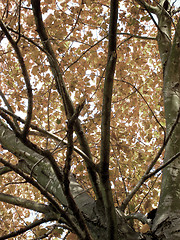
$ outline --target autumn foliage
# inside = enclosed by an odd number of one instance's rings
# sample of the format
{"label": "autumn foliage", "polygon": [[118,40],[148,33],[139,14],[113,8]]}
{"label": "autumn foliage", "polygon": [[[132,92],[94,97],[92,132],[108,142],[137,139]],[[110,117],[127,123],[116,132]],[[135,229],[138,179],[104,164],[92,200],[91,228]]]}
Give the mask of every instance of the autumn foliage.
{"label": "autumn foliage", "polygon": [[[109,173],[113,199],[115,207],[121,206],[123,201],[141,178],[163,144],[165,131],[164,105],[162,91],[163,70],[161,65],[156,38],[157,29],[150,16],[136,1],[120,0],[117,27],[116,63],[111,108]],[[68,141],[68,126],[67,122],[70,118],[68,114],[67,106],[64,102],[62,92],[59,93],[57,83],[50,62],[45,44],[39,35],[32,8],[31,1],[2,0],[0,4],[0,17],[6,29],[6,34],[1,26],[0,39],[0,102],[1,106],[0,110],[1,120],[7,124],[12,130],[11,121],[18,132],[23,130],[26,138],[40,149],[49,150],[52,154],[59,167],[64,168],[67,157],[67,146],[57,140]],[[107,70],[108,52],[108,38],[110,11],[110,1],[72,0],[41,0],[41,6],[42,16],[48,37],[59,66],[66,87],[75,109],[81,108],[78,117],[89,146],[94,163],[97,168],[101,165],[101,131],[103,96],[104,83]],[[129,203],[125,211],[126,215],[139,211],[144,214],[157,206],[160,194],[161,172],[159,172],[145,181]],[[34,186],[16,173],[8,172],[0,176],[0,188],[2,193],[12,195],[44,204],[48,204],[47,198]],[[41,213],[35,212],[0,201],[1,236],[26,226],[41,217]],[[85,191],[93,198],[97,197],[93,189],[92,184],[87,172],[87,166],[83,158],[76,150],[72,152],[71,171]],[[38,226],[14,239],[30,239],[42,236],[46,237],[47,232],[52,239],[67,235],[67,239],[76,239],[72,232],[68,237],[68,232],[65,228],[47,224]],[[14,165],[18,164],[19,159],[2,145],[0,149],[0,157]],[[19,59],[13,45],[8,39],[7,33],[18,48],[22,57],[29,79],[25,79]],[[83,149],[76,134],[74,132],[73,137],[74,148]],[[137,231],[142,231],[142,224],[135,219],[134,226]],[[153,170],[159,167],[163,160],[163,153],[159,158]],[[157,1],[145,1],[155,6]],[[25,125],[23,121],[29,118],[30,122]],[[1,164],[1,171],[5,165]]]}

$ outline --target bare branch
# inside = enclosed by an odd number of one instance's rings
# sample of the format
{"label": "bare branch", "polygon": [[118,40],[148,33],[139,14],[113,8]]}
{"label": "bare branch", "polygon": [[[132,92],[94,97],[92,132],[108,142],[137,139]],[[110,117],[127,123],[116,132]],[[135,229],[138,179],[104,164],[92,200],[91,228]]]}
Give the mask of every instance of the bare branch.
{"label": "bare branch", "polygon": [[75,112],[71,118],[69,120],[67,126],[68,126],[67,135],[68,142],[67,149],[66,157],[65,166],[63,170],[64,175],[62,176],[64,177],[63,182],[64,188],[63,188],[69,207],[72,211],[77,220],[78,221],[81,228],[85,233],[85,238],[83,239],[92,240],[91,236],[88,229],[84,218],[75,201],[70,191],[70,182],[69,177],[70,173],[72,156],[73,150],[73,134],[75,121],[76,121],[79,115],[81,110],[83,107],[85,103],[85,100],[82,104],[78,105]]}
{"label": "bare branch", "polygon": [[0,115],[3,119],[7,120],[6,121],[13,130],[15,134],[20,135],[20,133],[17,129],[15,125],[6,113],[0,109]]}
{"label": "bare branch", "polygon": [[81,230],[79,228],[72,220],[70,216],[66,211],[61,208],[59,204],[54,198],[51,194],[50,194],[36,181],[32,178],[30,177],[22,171],[16,166],[6,161],[0,157],[0,162],[11,169],[22,177],[28,182],[38,189],[41,193],[43,195],[47,198],[52,205],[56,211],[57,212],[54,212],[53,208],[51,212],[48,212],[48,216],[51,216],[51,213],[54,218],[56,215],[57,221],[59,217],[58,214],[59,213],[60,213],[62,218],[60,219],[64,219],[63,221],[70,225],[75,232],[80,236],[83,236],[83,234]]}
{"label": "bare branch", "polygon": [[80,6],[80,10],[79,10],[77,18],[74,24],[74,25],[69,33],[63,40],[64,41],[70,36],[76,27],[77,24],[80,17],[80,15],[82,11],[83,0],[82,1]]}
{"label": "bare branch", "polygon": [[38,189],[52,204],[58,211],[63,212],[63,211],[60,207],[59,205],[45,189],[37,183],[34,179],[30,177],[18,168],[19,167],[12,164],[11,163],[4,160],[5,159],[0,158],[0,162],[4,164],[4,166],[7,166],[8,167],[22,177],[28,182],[30,183]]}
{"label": "bare branch", "polygon": [[18,37],[16,41],[16,44],[19,42],[21,35],[20,36],[21,30],[21,4],[22,0],[19,0],[18,13]]}
{"label": "bare branch", "polygon": [[146,1],[142,0],[135,0],[138,4],[146,10],[149,10],[147,11],[153,13],[157,15],[158,11],[158,7],[156,7],[147,3]]}
{"label": "bare branch", "polygon": [[72,63],[65,69],[63,73],[64,73],[71,67],[81,59],[88,51],[100,43],[109,36],[107,35],[103,37],[103,38],[99,40],[87,49]]}
{"label": "bare branch", "polygon": [[165,162],[165,163],[155,170],[147,175],[147,177],[146,175],[147,179],[153,176],[167,166],[176,159],[180,156],[180,152],[179,152],[176,154],[171,158]]}

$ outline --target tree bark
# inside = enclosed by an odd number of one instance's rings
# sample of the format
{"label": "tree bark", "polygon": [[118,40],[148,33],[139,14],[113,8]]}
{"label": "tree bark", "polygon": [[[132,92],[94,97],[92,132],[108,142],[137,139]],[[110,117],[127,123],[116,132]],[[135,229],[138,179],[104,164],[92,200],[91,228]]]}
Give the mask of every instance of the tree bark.
{"label": "tree bark", "polygon": [[[6,149],[10,152],[14,154],[20,160],[16,166],[22,171],[28,175],[32,175],[32,176],[48,193],[52,194],[53,197],[59,201],[62,206],[67,207],[67,201],[60,184],[58,180],[55,175],[51,165],[47,159],[26,146],[16,137],[13,131],[9,129],[7,125],[0,121],[0,141],[4,149]],[[70,189],[74,199],[78,207],[83,214],[87,225],[94,240],[95,239],[107,239],[107,228],[104,209],[102,207],[98,202],[87,194],[87,193],[76,180],[75,176],[71,175],[70,178]],[[124,217],[117,212],[118,223],[120,221],[118,236],[121,239],[132,239],[136,240],[138,236],[128,225]],[[39,205],[37,204],[36,208],[37,212],[39,206],[39,212],[44,212],[46,218],[52,216],[54,220],[61,221],[65,221],[63,218],[59,219],[59,213],[54,212],[54,209],[48,206],[48,210],[47,213],[43,210],[45,205]],[[15,205],[20,205],[25,208],[31,208],[27,201],[23,201],[17,198],[16,201],[14,200]],[[11,198],[10,196],[2,196],[1,198],[5,202],[9,202]],[[71,215],[71,211],[67,208],[68,214],[73,218]],[[32,209],[33,211],[35,206],[33,206]],[[7,197],[7,201],[5,200]]]}
{"label": "tree bark", "polygon": [[[171,19],[167,16],[166,12],[162,12],[162,16],[159,16],[160,23],[159,27],[164,26],[160,29],[167,34],[163,36],[159,31],[158,41],[160,54],[164,70],[164,86],[163,90],[164,96],[164,101],[166,124],[166,131],[168,135],[168,133],[176,118],[180,108],[180,18],[177,24],[175,36],[172,44],[169,39],[171,38],[170,34],[171,30],[170,27],[171,23]],[[162,184],[161,188],[161,192],[159,205],[156,217],[152,228],[158,238],[162,239],[166,239],[170,240],[176,239],[180,239],[180,203],[179,199],[180,195],[180,157],[179,157],[169,165],[163,170]],[[164,162],[166,162],[172,157],[179,152],[180,148],[180,123],[178,123],[175,129],[171,138],[166,147],[165,152]]]}

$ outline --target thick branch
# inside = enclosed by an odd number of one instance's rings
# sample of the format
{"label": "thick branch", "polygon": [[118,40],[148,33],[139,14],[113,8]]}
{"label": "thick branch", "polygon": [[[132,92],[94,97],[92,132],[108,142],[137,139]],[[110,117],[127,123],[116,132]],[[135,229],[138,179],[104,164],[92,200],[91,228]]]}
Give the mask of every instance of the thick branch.
{"label": "thick branch", "polygon": [[118,7],[118,0],[111,0],[110,20],[109,29],[108,57],[107,61],[105,78],[103,98],[102,116],[101,131],[101,148],[100,171],[100,177],[102,186],[103,196],[104,201],[108,226],[108,239],[114,240],[117,239],[117,223],[114,205],[113,201],[110,181],[109,176],[109,167],[110,145],[110,130],[111,108],[112,94],[115,69],[116,61],[116,39],[117,29]]}
{"label": "thick branch", "polygon": [[[0,162],[4,164],[6,166],[10,168],[15,172],[25,179],[28,182],[38,189],[41,193],[43,195],[47,198],[52,205],[56,211],[56,213],[55,215],[54,214],[54,213],[52,210],[51,212],[53,215],[54,216],[57,215],[56,216],[58,221],[59,216],[58,215],[58,212],[60,215],[69,226],[71,226],[74,231],[80,236],[82,236],[84,235],[77,225],[74,222],[68,213],[60,207],[59,203],[42,187],[39,183],[32,178],[30,177],[22,171],[16,166],[15,166],[1,158],[0,157]],[[50,211],[48,214],[50,216]]]}
{"label": "thick branch", "polygon": [[[30,127],[35,130],[38,131],[33,133],[37,135],[39,134],[36,132],[40,132],[38,133],[42,135],[40,136],[45,136],[55,140],[57,143],[58,141],[58,145],[63,146],[67,146],[67,141],[63,139],[60,138],[54,134],[39,127],[33,124],[30,124]],[[0,106],[0,110],[1,110],[7,114],[11,116],[18,121],[22,122],[20,123],[25,123],[25,120],[11,112],[1,107]],[[80,155],[85,161],[89,161],[89,162],[91,161],[89,157],[81,150],[78,147],[74,146],[74,151]],[[88,163],[92,165],[94,164],[94,165],[93,169],[94,168],[95,170],[96,166],[95,164],[91,162],[92,163]],[[31,135],[31,132],[30,133]]]}
{"label": "thick branch", "polygon": [[[63,80],[58,61],[57,60],[55,54],[53,50],[50,42],[42,19],[42,15],[40,7],[40,0],[31,0],[35,20],[38,33],[42,42],[44,49],[48,52],[47,57],[50,64],[51,70],[55,79],[57,89],[61,96],[63,100],[63,102],[68,119],[73,115],[75,110],[73,104],[69,95],[66,88],[65,84]],[[75,123],[75,130],[83,152],[88,156],[91,161],[86,161],[87,169],[97,198],[100,199],[102,198],[98,183],[98,181],[96,171],[93,167],[94,167],[93,161],[88,143],[80,123],[78,119]],[[92,161],[92,166],[91,164]]]}

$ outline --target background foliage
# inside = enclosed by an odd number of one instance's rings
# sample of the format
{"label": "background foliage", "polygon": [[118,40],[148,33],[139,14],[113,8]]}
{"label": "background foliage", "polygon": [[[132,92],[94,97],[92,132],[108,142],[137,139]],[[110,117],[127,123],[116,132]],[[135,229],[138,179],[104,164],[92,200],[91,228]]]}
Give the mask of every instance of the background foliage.
{"label": "background foliage", "polygon": [[[118,207],[126,195],[136,184],[147,168],[163,141],[163,130],[160,124],[165,125],[162,92],[162,70],[156,40],[157,31],[149,15],[137,4],[133,1],[120,0],[119,5],[118,35],[117,42],[117,59],[112,104],[110,170],[114,201]],[[75,0],[71,1],[67,0],[43,0],[41,4],[44,19],[48,34],[60,65],[65,83],[75,105],[85,99],[86,103],[81,113],[80,118],[94,158],[95,162],[99,163],[100,150],[102,101],[104,77],[107,59],[107,40],[109,17],[109,1]],[[3,0],[0,4],[0,15],[14,39],[18,41],[18,45],[22,53],[30,78],[33,90],[33,113],[32,124],[56,134],[60,138],[65,139],[67,130],[63,104],[55,87],[55,82],[50,71],[46,55],[40,49],[41,44],[36,30],[30,1],[9,1]],[[0,82],[1,90],[11,107],[14,113],[24,118],[27,110],[27,95],[23,77],[15,54],[11,46],[2,35],[0,50]],[[146,213],[157,205],[160,189],[160,173],[144,184],[129,204],[127,211],[132,212],[139,211]],[[3,193],[11,194],[40,202],[46,201],[39,192],[15,174],[8,173],[0,178],[0,188]],[[0,203],[0,209],[1,226],[0,235],[7,233],[8,229],[14,229],[25,225],[32,220],[29,216],[38,218],[40,214],[33,214],[27,210],[9,205],[4,203]],[[56,146],[56,142],[46,136],[38,135],[32,131],[29,137],[31,141],[41,147],[53,151],[56,160],[60,166],[64,166],[66,148]],[[79,182],[93,195],[83,160],[78,154],[73,153],[72,169]],[[1,156],[12,163],[16,163],[17,159],[1,147]],[[44,234],[43,230],[38,227],[32,231],[35,235]],[[74,144],[79,147],[76,135],[74,135]],[[53,231],[54,238],[60,233]],[[4,101],[0,99],[1,106],[4,107]],[[23,236],[26,240],[29,233]],[[162,159],[155,165],[158,167]],[[156,0],[148,2],[155,4]],[[137,229],[142,228],[137,223]],[[21,37],[17,39],[20,31]]]}

